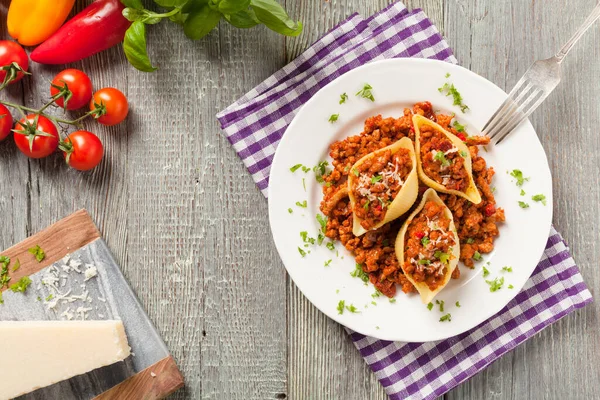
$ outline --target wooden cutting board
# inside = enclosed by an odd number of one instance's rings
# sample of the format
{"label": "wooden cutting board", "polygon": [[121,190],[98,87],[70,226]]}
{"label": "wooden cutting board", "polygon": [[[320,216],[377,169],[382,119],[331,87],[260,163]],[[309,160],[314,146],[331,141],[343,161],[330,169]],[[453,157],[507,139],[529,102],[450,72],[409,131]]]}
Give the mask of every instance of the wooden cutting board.
{"label": "wooden cutting board", "polygon": [[[10,275],[12,284],[24,276],[30,276],[32,283],[24,294],[3,290],[4,304],[0,304],[0,321],[37,320],[86,319],[90,320],[123,319],[132,355],[125,361],[84,374],[21,397],[23,399],[157,399],[165,397],[184,385],[183,377],[163,341],[128,284],[91,218],[84,209],[69,216],[46,229],[1,253],[11,258]],[[47,287],[41,281],[49,272],[59,277],[58,289],[65,293],[69,291],[79,299],[72,301],[58,301],[54,308]],[[27,250],[38,245],[46,252],[46,258],[39,264]],[[84,271],[91,266],[96,267],[97,275],[87,280]],[[20,268],[13,272],[12,267],[17,258],[20,262]],[[68,268],[69,263],[79,269],[81,273]]]}

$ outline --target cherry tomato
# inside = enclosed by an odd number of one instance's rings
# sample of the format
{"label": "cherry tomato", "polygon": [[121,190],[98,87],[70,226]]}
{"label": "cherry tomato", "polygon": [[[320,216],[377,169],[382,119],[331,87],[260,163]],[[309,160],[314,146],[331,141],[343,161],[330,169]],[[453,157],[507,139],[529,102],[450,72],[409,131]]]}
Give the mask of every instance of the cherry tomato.
{"label": "cherry tomato", "polygon": [[[21,46],[16,42],[5,40],[0,40],[0,67],[8,66],[15,62],[25,71],[28,71],[29,61],[27,54]],[[7,70],[0,70],[0,83],[3,82],[7,74]],[[16,82],[23,78],[24,74],[22,72],[18,72],[12,83]]]}
{"label": "cherry tomato", "polygon": [[420,231],[416,232],[415,233],[415,237],[420,240],[421,239],[425,236],[425,233]]}
{"label": "cherry tomato", "polygon": [[[75,110],[84,107],[89,103],[92,96],[92,84],[90,78],[82,71],[75,69],[65,69],[54,77],[50,91],[51,96],[55,96],[60,90],[54,86],[63,87],[66,85],[72,94],[72,97],[67,102],[67,110]],[[56,102],[60,107],[64,107],[64,98],[60,97]]]}
{"label": "cherry tomato", "polygon": [[77,131],[70,134],[65,141],[60,144],[60,148],[69,166],[80,171],[86,171],[94,168],[99,164],[103,157],[103,146],[99,138],[89,131]]}
{"label": "cherry tomato", "polygon": [[104,88],[94,93],[92,101],[90,103],[90,111],[99,108],[95,105],[102,105],[106,108],[106,113],[97,119],[99,123],[110,126],[115,125],[123,121],[126,117],[128,113],[128,103],[124,94],[116,88]]}
{"label": "cherry tomato", "polygon": [[12,116],[10,112],[4,105],[0,104],[0,141],[4,140],[10,134],[13,124],[13,120]]}
{"label": "cherry tomato", "polygon": [[[14,139],[16,145],[22,153],[31,158],[42,158],[47,156],[54,152],[58,145],[59,137],[57,129],[53,122],[44,116],[38,116],[37,127],[35,122],[36,118],[36,114],[31,114],[16,123],[15,128],[16,131],[22,131],[22,133],[15,132]],[[30,148],[30,137],[33,142]]]}

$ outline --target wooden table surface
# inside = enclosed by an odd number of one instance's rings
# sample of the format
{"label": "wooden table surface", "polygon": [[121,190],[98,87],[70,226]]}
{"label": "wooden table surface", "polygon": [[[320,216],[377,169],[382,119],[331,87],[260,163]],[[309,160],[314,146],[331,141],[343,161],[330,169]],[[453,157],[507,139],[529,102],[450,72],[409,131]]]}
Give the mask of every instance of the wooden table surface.
{"label": "wooden table surface", "polygon": [[[188,41],[177,26],[165,23],[149,27],[150,55],[162,68],[153,74],[138,72],[128,65],[119,47],[72,65],[89,73],[96,88],[114,86],[123,90],[130,100],[131,113],[126,123],[108,129],[91,122],[86,126],[99,134],[106,147],[106,160],[93,172],[81,173],[68,169],[58,155],[39,161],[24,158],[10,140],[0,144],[0,213],[3,221],[0,233],[0,247],[6,248],[80,208],[86,208],[94,218],[127,277],[185,374],[187,385],[173,399],[385,399],[385,393],[341,327],[323,315],[307,301],[289,279],[270,238],[266,202],[221,131],[214,115],[289,61],[329,29],[356,10],[366,17],[385,6],[390,0],[285,0],[287,10],[306,25],[302,36],[292,39],[281,37],[263,28],[241,31],[223,23],[201,42]],[[600,137],[597,126],[600,119],[600,24],[588,33],[563,63],[563,82],[531,118],[546,151],[554,178],[554,224],[566,239],[590,289],[596,293],[600,287],[600,247],[597,243],[600,221]],[[535,59],[550,57],[580,24],[595,4],[595,0],[408,0],[408,8],[421,7],[444,34],[462,65],[509,90]],[[598,326],[598,302],[559,321],[444,397],[448,399],[585,399],[600,398],[600,330]],[[37,107],[48,97],[48,82],[62,67],[32,66],[33,75],[1,95]],[[87,3],[77,1],[78,11]]]}

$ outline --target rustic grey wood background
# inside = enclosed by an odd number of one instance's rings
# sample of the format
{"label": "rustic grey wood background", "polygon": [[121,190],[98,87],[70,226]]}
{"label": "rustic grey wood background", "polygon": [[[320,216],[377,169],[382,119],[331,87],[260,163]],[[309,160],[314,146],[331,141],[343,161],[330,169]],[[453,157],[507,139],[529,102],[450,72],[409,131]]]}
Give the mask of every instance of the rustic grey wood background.
{"label": "rustic grey wood background", "polygon": [[[386,0],[285,0],[288,11],[306,25],[300,38],[285,39],[263,28],[241,31],[224,24],[199,43],[187,40],[177,26],[165,24],[149,27],[150,54],[162,68],[154,74],[139,73],[128,65],[119,47],[73,65],[89,73],[96,88],[114,86],[125,91],[132,105],[127,123],[108,129],[90,122],[88,128],[98,133],[106,147],[106,160],[91,174],[68,170],[58,156],[32,162],[19,154],[10,140],[0,144],[0,247],[5,248],[80,208],[88,209],[187,378],[187,386],[173,399],[385,399],[385,393],[340,326],[326,318],[307,301],[288,278],[269,235],[266,203],[222,133],[214,115],[296,56],[323,33],[356,10],[366,17],[390,3]],[[600,24],[585,36],[563,64],[564,81],[531,118],[546,149],[555,181],[555,225],[567,240],[593,294],[600,288],[600,247],[597,243],[600,221],[600,138],[597,125],[600,121]],[[446,37],[461,64],[508,90],[534,60],[552,55],[584,19],[595,0],[409,0],[409,8],[422,7]],[[563,319],[444,397],[448,399],[587,399],[600,398],[600,331],[597,317],[600,306],[596,303]],[[2,95],[36,106],[48,97],[48,82],[61,67],[32,66],[34,75]],[[77,11],[88,2],[77,1]],[[3,16],[8,2],[3,0]]]}

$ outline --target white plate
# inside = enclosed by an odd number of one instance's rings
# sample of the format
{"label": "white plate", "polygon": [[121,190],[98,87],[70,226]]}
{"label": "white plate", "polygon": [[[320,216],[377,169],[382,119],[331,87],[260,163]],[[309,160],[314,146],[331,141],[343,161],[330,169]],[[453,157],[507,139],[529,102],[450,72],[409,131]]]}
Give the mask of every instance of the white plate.
{"label": "white plate", "polygon": [[[500,235],[495,242],[495,250],[470,270],[460,263],[461,277],[451,282],[436,298],[445,301],[445,312],[441,313],[437,306],[430,312],[415,294],[406,295],[399,289],[393,304],[384,296],[373,299],[374,287],[350,276],[355,267],[354,257],[339,242],[335,243],[339,257],[323,245],[304,248],[299,232],[306,231],[315,238],[320,227],[315,217],[323,194],[312,173],[290,172],[290,167],[298,163],[311,167],[323,160],[332,161],[328,155],[331,142],[362,132],[365,118],[378,114],[395,117],[401,116],[404,108],[420,101],[431,101],[435,110],[455,112],[459,121],[466,124],[468,133],[475,134],[507,96],[503,91],[487,80],[464,68],[439,61],[406,58],[374,62],[350,71],[322,89],[305,104],[288,128],[276,151],[270,174],[269,197],[270,224],[276,247],[292,279],[306,297],[319,309],[331,318],[355,331],[381,339],[409,342],[433,341],[455,336],[476,326],[501,310],[520,290],[531,275],[542,255],[550,229],[552,214],[552,190],[551,175],[544,151],[531,124],[527,121],[503,143],[480,153],[497,172],[492,185],[497,188],[495,195],[498,205],[505,209],[507,221],[500,225]],[[470,110],[463,114],[438,88],[448,81],[455,84]],[[488,280],[503,276],[505,280],[504,288],[492,293],[485,281],[482,269],[486,262],[490,262]],[[522,186],[527,196],[520,196],[520,190],[507,171],[519,168],[530,180]],[[354,96],[366,82],[372,85],[375,102]],[[337,307],[340,300],[356,306],[361,312],[338,314]],[[531,195],[543,193],[547,199],[547,206],[531,201]],[[349,96],[347,103],[338,105],[340,94],[346,92]],[[451,312],[451,322],[439,322],[440,316]],[[335,123],[328,122],[329,116],[339,112],[339,120]],[[309,201],[306,209],[296,207],[295,202]],[[299,254],[298,247],[312,251],[304,257]],[[517,201],[530,203],[529,209],[521,209]],[[502,266],[512,266],[513,273],[501,272]],[[324,267],[324,261],[333,259],[329,267]],[[301,179],[305,178],[306,192]],[[461,307],[454,306],[459,300]]]}

